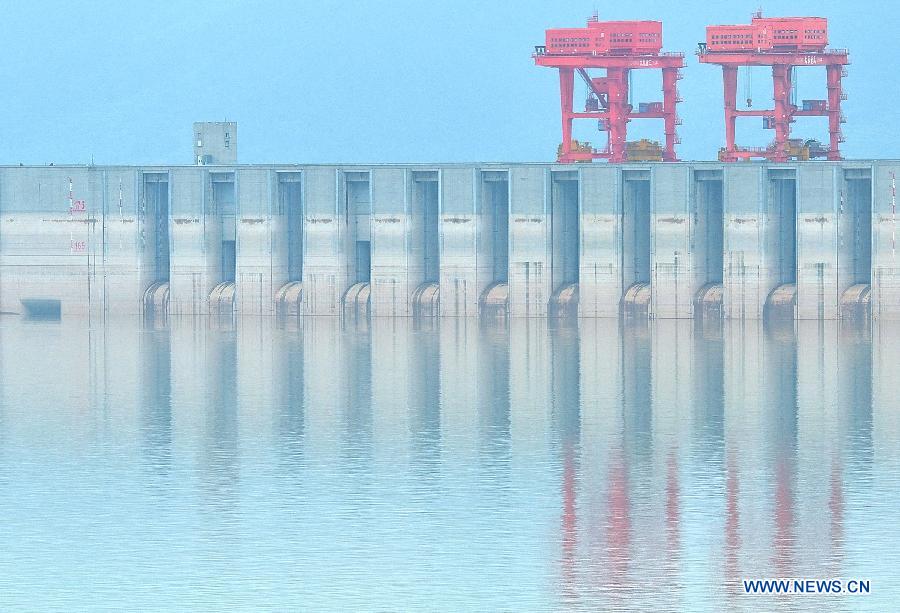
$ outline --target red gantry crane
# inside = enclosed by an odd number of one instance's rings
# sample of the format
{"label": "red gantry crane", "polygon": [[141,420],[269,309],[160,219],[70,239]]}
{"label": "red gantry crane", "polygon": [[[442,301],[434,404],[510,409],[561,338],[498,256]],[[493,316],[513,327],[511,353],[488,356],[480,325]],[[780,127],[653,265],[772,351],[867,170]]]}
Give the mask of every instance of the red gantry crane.
{"label": "red gantry crane", "polygon": [[[847,98],[842,91],[841,78],[846,75],[845,65],[849,64],[847,49],[827,49],[827,19],[817,17],[765,18],[757,12],[749,25],[723,25],[706,27],[706,43],[700,43],[698,54],[700,63],[721,65],[723,69],[726,146],[719,152],[719,159],[727,162],[760,158],[778,162],[824,157],[830,160],[841,160],[839,145],[844,140],[839,126],[845,121],[840,110],[841,101]],[[760,110],[738,109],[736,102],[738,71],[740,66],[771,66],[774,85],[774,108]],[[827,100],[803,100],[800,109],[792,100],[793,75],[794,67],[825,67],[827,80]],[[762,116],[764,129],[774,129],[775,137],[773,143],[764,148],[738,147],[735,143],[735,129],[736,117]],[[791,139],[790,125],[797,116],[827,116],[830,140],[828,149],[813,140]]]}
{"label": "red gantry crane", "polygon": [[[662,23],[657,21],[614,21],[600,22],[595,14],[584,28],[547,29],[545,45],[535,47],[535,65],[557,68],[559,72],[562,119],[562,142],[558,151],[558,161],[565,163],[607,159],[612,162],[659,160],[676,161],[675,146],[678,142],[676,127],[680,122],[676,113],[678,98],[676,83],[681,77],[680,68],[684,67],[684,53],[662,53]],[[629,101],[629,73],[636,69],[662,69],[663,102],[640,103],[636,113]],[[628,122],[634,119],[664,119],[665,145],[644,140],[632,143],[626,142]],[[597,121],[599,130],[608,133],[607,147],[602,150],[595,149],[588,143],[581,143],[572,139],[573,119],[591,119]],[[583,111],[573,111],[574,77],[576,71],[587,84],[588,94]],[[589,70],[604,69],[604,76],[591,76]]]}

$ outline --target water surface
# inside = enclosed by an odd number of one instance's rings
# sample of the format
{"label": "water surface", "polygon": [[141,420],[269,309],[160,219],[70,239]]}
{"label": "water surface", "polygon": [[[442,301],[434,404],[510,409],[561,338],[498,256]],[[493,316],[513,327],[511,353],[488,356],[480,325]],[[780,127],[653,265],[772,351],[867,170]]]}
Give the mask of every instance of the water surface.
{"label": "water surface", "polygon": [[[474,320],[342,322],[321,317],[290,325],[257,318],[230,323],[190,318],[154,328],[132,321],[27,322],[4,316],[0,331],[0,608],[38,610],[634,610],[869,610],[890,609],[900,596],[898,538],[900,531],[900,326],[881,325],[868,332],[835,323],[803,322],[794,329],[744,322],[704,331],[689,322],[665,321],[625,329],[614,321],[584,321],[577,327],[530,320],[490,326]],[[740,580],[774,577],[870,579],[869,596],[743,596]]]}

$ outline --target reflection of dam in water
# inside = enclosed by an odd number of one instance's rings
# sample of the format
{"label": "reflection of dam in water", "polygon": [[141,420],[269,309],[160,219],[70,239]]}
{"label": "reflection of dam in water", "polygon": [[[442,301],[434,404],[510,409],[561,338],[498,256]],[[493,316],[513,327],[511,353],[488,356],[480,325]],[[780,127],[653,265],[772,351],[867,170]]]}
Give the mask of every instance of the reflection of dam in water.
{"label": "reflection of dam in water", "polygon": [[699,315],[754,320],[766,313],[800,319],[835,319],[855,315],[891,318],[900,316],[900,266],[896,265],[894,175],[900,165],[886,160],[773,164],[684,163],[575,166],[568,165],[304,166],[255,165],[176,167],[0,167],[0,305],[3,311],[49,317],[73,314],[251,314],[400,316],[417,315],[473,316],[480,313],[514,317],[577,314],[583,317],[691,318]]}
{"label": "reflection of dam in water", "polygon": [[[897,417],[894,366],[900,358],[900,327],[877,320],[871,328],[831,320],[768,325],[751,319],[703,329],[690,320],[656,320],[631,327],[615,319],[514,319],[498,325],[467,318],[278,319],[251,317],[222,321],[172,317],[169,325],[148,329],[122,320],[88,328],[73,320],[20,323],[8,317],[0,332],[0,493],[0,512],[11,527],[0,539],[0,560],[34,560],[37,578],[52,570],[60,592],[97,574],[120,583],[107,602],[124,605],[150,570],[161,593],[192,599],[171,586],[191,586],[204,577],[220,577],[223,591],[243,584],[230,579],[253,572],[255,582],[283,580],[286,560],[297,562],[300,580],[283,584],[285,603],[328,608],[324,593],[372,594],[368,586],[405,578],[390,594],[398,608],[416,609],[423,589],[462,609],[471,597],[481,608],[534,610],[643,608],[694,610],[712,590],[732,600],[729,609],[741,608],[740,579],[759,576],[863,576],[884,587],[899,560],[893,547],[899,522],[895,470],[900,460],[900,421]],[[130,530],[92,532],[96,561],[124,546],[143,562],[108,575],[102,562],[87,569],[64,567],[48,539],[30,541],[27,557],[13,536],[32,524],[36,507],[47,517],[90,517],[110,489],[128,513]],[[12,597],[31,580],[31,565],[6,565]],[[55,474],[77,478],[79,496],[66,500],[68,488],[53,487]],[[182,558],[186,541],[209,554],[188,564],[169,563]],[[360,601],[339,603],[340,608],[378,608]],[[878,603],[892,590],[886,587],[866,603]]]}

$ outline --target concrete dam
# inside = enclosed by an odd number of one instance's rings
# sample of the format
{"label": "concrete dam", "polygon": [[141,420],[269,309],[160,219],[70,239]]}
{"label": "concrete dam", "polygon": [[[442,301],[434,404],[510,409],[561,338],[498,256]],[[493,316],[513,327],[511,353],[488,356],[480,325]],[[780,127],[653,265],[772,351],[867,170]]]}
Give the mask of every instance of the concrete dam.
{"label": "concrete dam", "polygon": [[896,251],[895,178],[900,162],[860,160],[839,162],[639,163],[599,165],[516,164],[351,165],[36,166],[0,167],[0,306],[5,313],[58,316],[131,314],[251,315],[476,316],[542,317],[546,316],[757,319],[770,312],[800,319],[836,319],[849,316],[900,317],[900,272]]}

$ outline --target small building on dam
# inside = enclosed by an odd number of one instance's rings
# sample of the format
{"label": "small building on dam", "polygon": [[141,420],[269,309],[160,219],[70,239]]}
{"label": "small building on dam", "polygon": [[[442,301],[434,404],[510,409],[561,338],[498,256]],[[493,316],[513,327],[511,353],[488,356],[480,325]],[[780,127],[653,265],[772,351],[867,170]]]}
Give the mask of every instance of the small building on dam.
{"label": "small building on dam", "polygon": [[688,318],[713,315],[729,318],[760,318],[768,311],[804,319],[833,319],[862,312],[874,318],[900,318],[900,268],[896,246],[895,173],[900,172],[900,161],[591,164],[245,165],[222,163],[202,150],[202,134],[198,133],[197,166],[20,166],[0,168],[0,307],[5,313],[79,315],[139,314],[336,315],[347,312],[378,317],[415,315],[543,317],[547,316]]}

